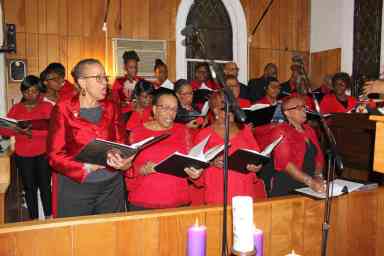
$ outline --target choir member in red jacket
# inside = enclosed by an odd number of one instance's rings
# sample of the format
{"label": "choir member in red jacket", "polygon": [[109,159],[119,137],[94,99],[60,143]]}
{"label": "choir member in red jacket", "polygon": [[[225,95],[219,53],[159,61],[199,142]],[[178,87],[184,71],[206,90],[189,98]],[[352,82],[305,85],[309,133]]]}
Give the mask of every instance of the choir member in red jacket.
{"label": "choir member in red jacket", "polygon": [[279,97],[281,87],[278,80],[276,78],[272,77],[268,77],[264,80],[266,80],[265,95],[264,97],[257,101],[255,102],[258,104],[263,104],[276,105],[278,100],[278,95]]}
{"label": "choir member in red jacket", "polygon": [[221,86],[214,81],[211,74],[208,63],[204,62],[205,63],[200,63],[196,65],[195,78],[191,83],[192,87],[194,91],[197,90],[202,89],[215,90],[220,89]]}
{"label": "choir member in red jacket", "polygon": [[235,76],[227,75],[229,76],[226,76],[224,81],[226,86],[228,86],[231,90],[233,92],[234,96],[237,100],[240,108],[246,108],[251,106],[252,105],[250,101],[251,100],[245,99],[240,97],[240,84]]}
{"label": "choir member in red jacket", "polygon": [[268,133],[263,136],[260,140],[261,144],[266,145],[283,135],[283,139],[273,152],[273,166],[267,166],[259,173],[265,180],[270,196],[274,196],[287,195],[295,189],[301,187],[308,186],[314,190],[322,193],[325,189],[322,177],[322,171],[324,164],[323,155],[314,130],[309,125],[305,124],[306,120],[305,103],[302,97],[288,97],[283,101],[282,110],[288,121],[277,125]]}
{"label": "choir member in red jacket", "polygon": [[50,63],[40,75],[40,79],[46,88],[46,92],[44,96],[46,100],[53,102],[57,102],[59,100],[64,100],[72,97],[78,93],[78,89],[71,83],[65,79],[65,74],[66,72],[64,66],[60,63]]}
{"label": "choir member in red jacket", "polygon": [[[248,173],[241,173],[233,170],[229,170],[228,185],[228,202],[231,203],[233,196],[245,195],[250,196],[254,199],[266,197],[263,181],[255,175],[261,169],[261,165],[248,164],[247,168]],[[223,155],[221,154],[212,161],[211,166],[204,170],[203,174],[196,182],[196,187],[200,186],[204,191],[204,202],[207,204],[223,203]],[[199,142],[208,136],[210,136],[207,146],[205,147],[205,151],[213,147],[224,143],[224,94],[220,91],[213,94],[210,100],[210,108],[213,112],[215,117],[212,125],[201,130],[195,137],[195,143]],[[243,126],[235,122],[233,113],[231,111],[230,116],[230,125],[229,129],[230,137],[230,142],[229,155],[241,148],[259,151],[260,149],[253,135],[251,127],[247,126]]]}
{"label": "choir member in red jacket", "polygon": [[[147,209],[176,207],[188,205],[191,203],[187,179],[161,173],[154,170],[154,166],[175,152],[186,153],[191,146],[184,125],[174,123],[178,105],[176,97],[169,92],[164,91],[154,96],[153,107],[154,120],[145,123],[141,126],[134,129],[131,133],[129,142],[134,143],[150,136],[157,136],[166,133],[171,135],[167,138],[154,144],[138,153],[133,163],[133,167],[127,175],[126,180],[128,191],[128,200],[130,204],[130,210],[140,210]],[[187,168],[184,171],[188,174],[191,181],[199,177],[202,171],[201,169]]]}
{"label": "choir member in red jacket", "polygon": [[356,98],[347,95],[346,90],[351,87],[351,78],[347,73],[341,72],[335,74],[332,79],[333,89],[334,87],[333,94],[328,95],[324,96],[321,102],[320,107],[322,113],[333,113],[348,112],[352,111],[355,106],[356,106],[357,102]]}
{"label": "choir member in red jacket", "polygon": [[79,94],[67,100],[59,102],[54,108],[52,112],[48,140],[48,155],[50,164],[55,171],[53,189],[55,216],[62,217],[97,214],[124,211],[125,202],[125,192],[123,179],[120,170],[126,170],[131,166],[132,157],[125,159],[116,150],[108,153],[106,166],[100,166],[88,163],[77,162],[74,158],[84,146],[96,138],[122,143],[126,143],[126,135],[123,123],[120,119],[120,113],[117,106],[111,101],[105,99],[107,92],[107,78],[103,65],[96,59],[84,59],[74,66],[72,74],[77,85],[81,90]]}
{"label": "choir member in red jacket", "polygon": [[[39,189],[42,201],[45,217],[51,216],[51,173],[46,154],[46,146],[47,130],[32,130],[32,135],[28,136],[24,133],[15,132],[1,127],[0,131],[1,135],[10,136],[15,136],[15,152],[16,168],[20,171],[23,185],[26,195],[26,201],[31,220],[38,218],[38,208],[37,189]],[[29,75],[21,83],[22,100],[11,108],[7,116],[17,120],[39,120],[44,119],[48,121],[53,107],[51,103],[43,101],[40,97],[40,82],[39,78]]]}
{"label": "choir member in red jacket", "polygon": [[166,64],[160,59],[156,59],[154,68],[154,72],[156,80],[153,83],[155,87],[155,89],[164,88],[173,91],[174,89],[174,85],[168,78],[168,68]]}
{"label": "choir member in red jacket", "polygon": [[126,124],[126,129],[130,131],[136,127],[152,119],[152,100],[154,92],[155,91],[153,85],[149,82],[145,80],[140,80],[136,85],[133,92],[132,110],[128,120]]}
{"label": "choir member in red jacket", "polygon": [[125,76],[116,79],[112,86],[112,99],[123,108],[122,111],[125,112],[124,108],[130,103],[133,90],[137,82],[143,79],[137,76],[138,70],[138,62],[140,61],[139,57],[135,51],[126,51],[123,55],[124,67],[126,74]]}

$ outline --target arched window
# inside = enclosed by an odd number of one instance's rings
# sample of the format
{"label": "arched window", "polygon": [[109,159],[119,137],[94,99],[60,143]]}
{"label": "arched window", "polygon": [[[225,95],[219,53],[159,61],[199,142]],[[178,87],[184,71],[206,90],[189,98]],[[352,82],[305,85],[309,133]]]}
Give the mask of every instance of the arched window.
{"label": "arched window", "polygon": [[224,63],[230,61],[236,62],[240,69],[239,74],[239,80],[246,83],[248,78],[248,55],[247,32],[247,25],[245,15],[240,0],[181,0],[177,13],[176,24],[176,78],[192,78],[191,74],[194,74],[194,67],[196,63],[205,59],[200,49],[195,50],[190,47],[183,44],[184,36],[180,33],[187,25],[192,24],[199,29],[199,33],[207,48],[206,53],[208,59],[213,59],[219,63]]}
{"label": "arched window", "polygon": [[230,19],[226,9],[221,0],[195,0],[194,4],[193,4],[187,17],[187,25],[193,25],[198,31],[199,42],[192,44],[186,45],[186,55],[188,66],[188,79],[194,79],[195,67],[197,63],[206,60],[215,60],[216,63],[222,63],[226,61],[232,61],[233,57],[232,44],[233,46],[232,33],[232,27]]}

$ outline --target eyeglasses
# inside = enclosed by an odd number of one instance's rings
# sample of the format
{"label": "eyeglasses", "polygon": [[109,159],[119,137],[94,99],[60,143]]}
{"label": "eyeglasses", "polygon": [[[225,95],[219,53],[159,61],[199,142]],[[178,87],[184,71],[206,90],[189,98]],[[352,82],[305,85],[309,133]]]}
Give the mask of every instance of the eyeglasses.
{"label": "eyeglasses", "polygon": [[107,82],[108,82],[110,77],[109,76],[99,75],[95,75],[93,76],[84,76],[79,78],[82,79],[86,79],[95,78],[95,79],[98,83]]}
{"label": "eyeglasses", "polygon": [[177,107],[171,107],[164,105],[156,105],[156,106],[160,111],[165,112],[169,112],[176,113],[177,111]]}
{"label": "eyeglasses", "polygon": [[284,109],[283,109],[284,111],[295,110],[300,110],[298,111],[306,110],[306,106],[304,105],[298,105],[293,107],[292,107]]}

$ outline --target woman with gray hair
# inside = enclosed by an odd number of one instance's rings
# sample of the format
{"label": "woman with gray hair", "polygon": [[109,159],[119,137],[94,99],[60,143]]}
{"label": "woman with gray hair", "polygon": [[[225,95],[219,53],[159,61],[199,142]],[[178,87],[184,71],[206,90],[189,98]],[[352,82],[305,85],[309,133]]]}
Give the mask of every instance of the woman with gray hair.
{"label": "woman with gray hair", "polygon": [[53,208],[55,216],[62,217],[97,214],[124,211],[125,202],[125,192],[123,178],[120,171],[127,170],[131,165],[132,157],[125,159],[117,152],[109,152],[107,156],[107,166],[102,166],[76,161],[75,157],[86,144],[97,138],[120,143],[125,143],[126,139],[124,126],[120,119],[120,113],[116,104],[106,99],[108,78],[105,73],[103,65],[96,59],[84,59],[77,64],[72,71],[72,75],[76,84],[80,89],[80,93],[69,99],[59,102],[55,107],[52,113],[48,139],[48,155],[50,164],[55,171],[53,179]]}

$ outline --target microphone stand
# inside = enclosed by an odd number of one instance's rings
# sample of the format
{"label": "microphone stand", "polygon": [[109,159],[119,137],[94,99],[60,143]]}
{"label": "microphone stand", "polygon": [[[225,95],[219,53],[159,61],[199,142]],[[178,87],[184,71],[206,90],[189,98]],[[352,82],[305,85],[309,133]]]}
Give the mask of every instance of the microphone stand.
{"label": "microphone stand", "polygon": [[[224,90],[224,108],[225,114],[224,121],[225,119],[224,128],[225,129],[224,136],[224,148],[223,171],[223,206],[222,229],[222,233],[221,256],[228,256],[227,228],[227,224],[228,192],[228,166],[229,144],[229,114],[231,105],[229,96]],[[217,73],[215,69],[214,60],[207,58],[207,52],[205,43],[199,32],[197,32],[192,36],[196,37],[197,42],[200,46],[203,57],[203,59],[207,60],[212,77],[215,81],[225,86],[224,80],[221,76],[217,76],[218,72]]]}
{"label": "microphone stand", "polygon": [[314,101],[316,110],[320,118],[320,122],[325,132],[328,144],[328,148],[326,152],[327,160],[326,185],[326,195],[325,202],[324,215],[322,227],[322,237],[321,252],[321,256],[327,256],[328,238],[330,226],[331,210],[333,199],[333,182],[331,183],[335,176],[336,168],[343,170],[344,166],[341,157],[338,152],[337,147],[336,140],[323,115],[321,114],[319,104],[316,97],[312,91],[310,85],[310,81],[307,74],[305,70],[303,61],[301,60],[300,64],[302,73],[307,84],[307,88],[309,89]]}

